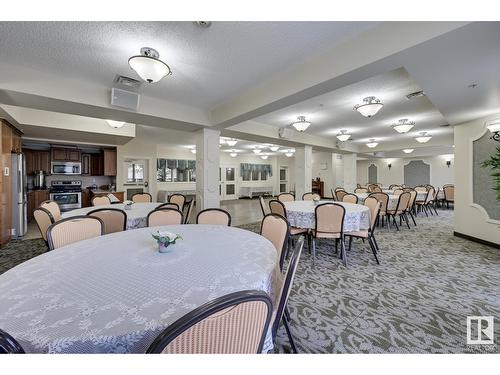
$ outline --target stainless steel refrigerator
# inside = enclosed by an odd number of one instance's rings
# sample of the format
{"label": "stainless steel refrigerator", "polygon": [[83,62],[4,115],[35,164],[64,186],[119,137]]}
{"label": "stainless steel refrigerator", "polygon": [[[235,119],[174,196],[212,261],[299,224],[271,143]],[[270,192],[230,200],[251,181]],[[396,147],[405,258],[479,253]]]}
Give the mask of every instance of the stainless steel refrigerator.
{"label": "stainless steel refrigerator", "polygon": [[27,231],[27,184],[25,160],[24,154],[12,154],[11,174],[12,184],[12,204],[13,210],[12,217],[13,227],[12,238],[18,238],[24,236]]}

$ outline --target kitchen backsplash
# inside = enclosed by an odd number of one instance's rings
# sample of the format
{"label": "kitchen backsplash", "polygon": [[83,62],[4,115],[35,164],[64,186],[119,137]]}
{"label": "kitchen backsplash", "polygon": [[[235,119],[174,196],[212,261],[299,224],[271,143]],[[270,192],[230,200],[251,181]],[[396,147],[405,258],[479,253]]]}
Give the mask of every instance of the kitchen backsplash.
{"label": "kitchen backsplash", "polygon": [[[116,178],[107,176],[84,176],[72,175],[74,176],[66,175],[47,175],[45,181],[47,189],[51,187],[51,181],[56,180],[60,180],[64,181],[69,180],[82,180],[82,188],[86,188],[92,186],[90,185],[96,184],[98,188],[102,185],[108,185],[112,183],[116,183]],[[28,189],[33,189],[33,176],[28,176],[27,179]]]}

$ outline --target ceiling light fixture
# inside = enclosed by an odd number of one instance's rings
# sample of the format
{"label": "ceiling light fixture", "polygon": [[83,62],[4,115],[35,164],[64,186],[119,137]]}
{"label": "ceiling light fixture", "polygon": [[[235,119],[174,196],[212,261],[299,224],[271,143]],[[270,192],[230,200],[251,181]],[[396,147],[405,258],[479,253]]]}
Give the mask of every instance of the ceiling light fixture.
{"label": "ceiling light fixture", "polygon": [[268,159],[268,155],[261,155],[261,158],[264,160]]}
{"label": "ceiling light fixture", "polygon": [[238,155],[235,151],[236,150],[231,150],[232,152],[231,151],[230,156],[234,158],[235,157]]}
{"label": "ceiling light fixture", "polygon": [[237,143],[238,141],[235,139],[228,139],[227,141],[226,139],[226,144],[229,146],[234,147]]}
{"label": "ceiling light fixture", "polygon": [[403,149],[402,151],[407,154],[409,154],[413,152],[415,150],[413,149]]}
{"label": "ceiling light fixture", "polygon": [[123,127],[125,123],[124,121],[106,120],[105,120],[108,124],[110,126],[117,129]]}
{"label": "ceiling light fixture", "polygon": [[195,150],[194,148],[190,150],[192,152],[190,153],[196,154],[196,148]]}
{"label": "ceiling light fixture", "polygon": [[383,103],[380,102],[380,100],[373,96],[370,96],[363,99],[364,104],[358,105],[354,106],[354,110],[358,111],[363,116],[368,118],[373,116],[383,107]]}
{"label": "ceiling light fixture", "polygon": [[170,68],[165,62],[159,60],[159,53],[155,49],[148,47],[143,47],[140,51],[140,55],[130,57],[128,61],[130,67],[137,72],[137,73],[145,82],[154,83],[160,81],[164,76],[173,74]]}
{"label": "ceiling light fixture", "polygon": [[294,154],[294,150],[289,150],[284,154],[288,157],[292,157]]}
{"label": "ceiling light fixture", "polygon": [[419,132],[420,136],[415,138],[416,141],[420,143],[425,143],[429,141],[432,137],[428,135],[427,136],[427,132]]}
{"label": "ceiling light fixture", "polygon": [[260,154],[262,150],[257,148],[256,148],[252,150],[254,151],[253,152],[256,154]]}
{"label": "ceiling light fixture", "polygon": [[496,118],[498,119],[491,120],[486,122],[486,126],[488,130],[492,133],[493,133],[490,139],[500,142],[500,118]]}
{"label": "ceiling light fixture", "polygon": [[408,119],[400,119],[397,124],[393,124],[392,127],[394,130],[401,134],[407,133],[409,131],[414,127],[415,123],[414,121],[410,121],[409,123]]}
{"label": "ceiling light fixture", "polygon": [[279,150],[279,146],[270,146],[269,149],[273,152],[277,152]]}
{"label": "ceiling light fixture", "polygon": [[365,145],[370,148],[375,148],[378,144],[379,143],[375,142],[375,139],[369,139],[370,142]]}
{"label": "ceiling light fixture", "polygon": [[336,136],[339,141],[344,142],[348,140],[351,136],[350,134],[347,134],[347,130],[340,130],[340,134],[339,134]]}
{"label": "ceiling light fixture", "polygon": [[306,130],[310,125],[311,123],[305,120],[305,116],[298,116],[297,119],[297,121],[291,124],[297,131],[302,132]]}

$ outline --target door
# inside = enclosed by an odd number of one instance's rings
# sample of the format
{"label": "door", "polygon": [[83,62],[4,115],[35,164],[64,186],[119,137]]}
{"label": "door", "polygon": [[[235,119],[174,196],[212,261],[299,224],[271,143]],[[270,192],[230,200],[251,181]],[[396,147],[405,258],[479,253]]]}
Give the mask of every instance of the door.
{"label": "door", "polygon": [[237,193],[237,182],[236,173],[237,167],[234,165],[224,165],[220,167],[220,196],[221,200],[229,200],[238,198]]}
{"label": "door", "polygon": [[124,186],[138,186],[143,187],[143,192],[148,192],[148,184],[149,186],[148,177],[148,160],[142,159],[127,159],[124,163]]}
{"label": "door", "polygon": [[288,167],[285,167],[281,166],[279,172],[279,192],[282,193],[289,192],[288,175]]}

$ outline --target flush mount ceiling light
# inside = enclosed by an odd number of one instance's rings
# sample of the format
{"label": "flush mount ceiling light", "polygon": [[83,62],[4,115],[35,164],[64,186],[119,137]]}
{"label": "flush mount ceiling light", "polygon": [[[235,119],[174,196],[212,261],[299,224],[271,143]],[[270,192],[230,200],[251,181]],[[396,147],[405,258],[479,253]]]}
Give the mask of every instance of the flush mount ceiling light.
{"label": "flush mount ceiling light", "polygon": [[310,125],[311,123],[305,120],[305,116],[298,116],[297,119],[297,121],[291,124],[297,131],[302,132],[306,130]]}
{"label": "flush mount ceiling light", "polygon": [[191,151],[190,149],[191,153],[196,154],[196,149],[191,149]]}
{"label": "flush mount ceiling light", "polygon": [[274,152],[277,152],[279,150],[279,146],[270,146],[269,149]]}
{"label": "flush mount ceiling light", "polygon": [[354,107],[354,110],[358,111],[359,113],[365,117],[371,117],[375,115],[383,106],[383,103],[380,102],[380,100],[373,96],[371,96],[363,99],[364,104],[359,105],[359,104]]}
{"label": "flush mount ceiling light", "polygon": [[227,141],[226,139],[226,144],[229,146],[234,147],[237,143],[238,141],[235,139],[228,139]]}
{"label": "flush mount ceiling light", "polygon": [[420,143],[425,143],[429,141],[432,137],[428,135],[427,136],[427,132],[419,132],[420,136],[415,138],[416,141]]}
{"label": "flush mount ceiling light", "polygon": [[105,120],[108,124],[110,126],[114,128],[120,128],[124,126],[125,122],[121,121],[109,120]]}
{"label": "flush mount ceiling light", "polygon": [[231,150],[230,154],[229,155],[234,158],[235,157],[238,155],[235,151],[236,150]]}
{"label": "flush mount ceiling light", "polygon": [[492,133],[492,136],[489,138],[496,141],[500,141],[500,118],[496,118],[498,119],[491,120],[486,122],[486,126],[488,130]]}
{"label": "flush mount ceiling light", "polygon": [[375,142],[375,139],[369,139],[370,142],[366,144],[367,147],[372,148],[376,147],[378,144],[379,143]]}
{"label": "flush mount ceiling light", "polygon": [[140,51],[140,55],[130,57],[128,61],[130,67],[137,72],[138,75],[145,81],[151,83],[157,82],[167,75],[173,74],[170,68],[165,62],[159,60],[159,53],[155,49],[148,47],[143,47]]}
{"label": "flush mount ceiling light", "polygon": [[415,123],[414,121],[409,122],[408,119],[400,119],[397,124],[393,124],[392,127],[393,129],[399,133],[403,134],[408,132],[409,131],[414,127]]}
{"label": "flush mount ceiling light", "polygon": [[350,134],[347,134],[347,130],[340,130],[340,134],[339,134],[336,136],[339,141],[344,142],[348,140],[351,136]]}
{"label": "flush mount ceiling light", "polygon": [[261,158],[264,160],[268,159],[268,155],[261,155]]}
{"label": "flush mount ceiling light", "polygon": [[253,151],[255,154],[260,154],[262,150],[258,148],[254,148]]}
{"label": "flush mount ceiling light", "polygon": [[288,157],[292,157],[294,154],[294,150],[289,150],[284,154]]}
{"label": "flush mount ceiling light", "polygon": [[403,149],[402,151],[407,154],[409,154],[413,152],[415,150],[413,149]]}

